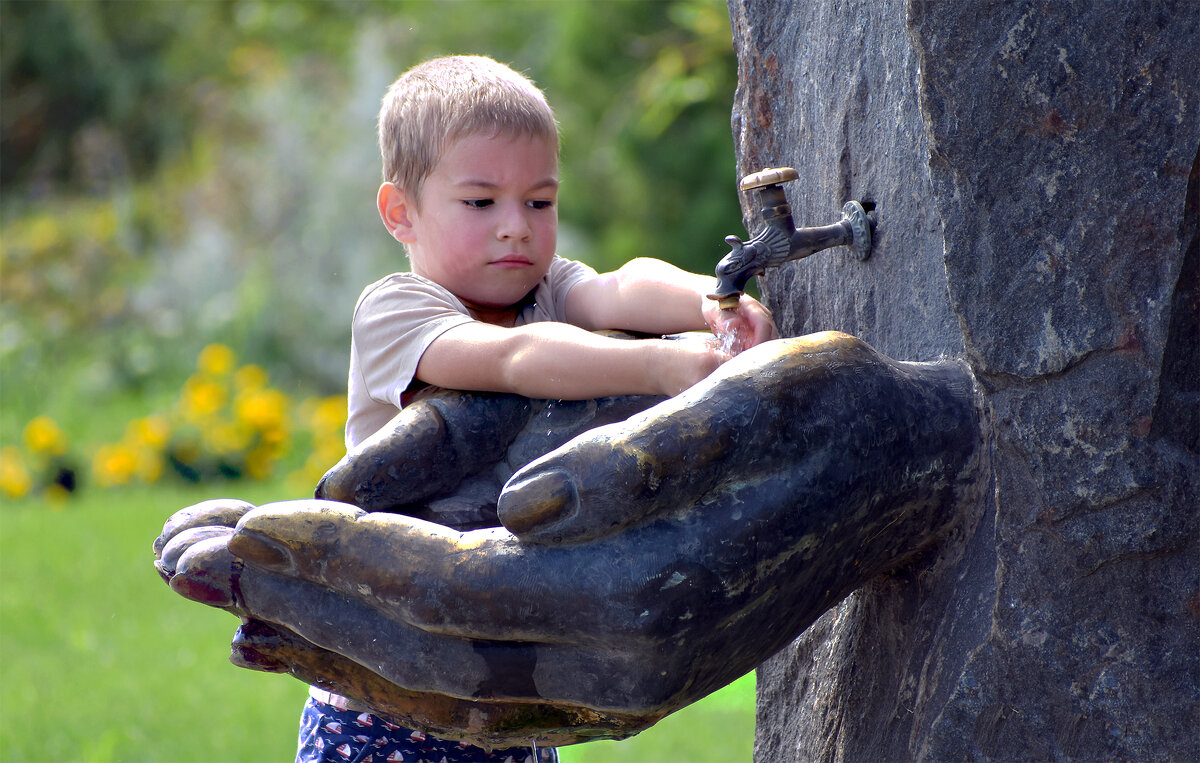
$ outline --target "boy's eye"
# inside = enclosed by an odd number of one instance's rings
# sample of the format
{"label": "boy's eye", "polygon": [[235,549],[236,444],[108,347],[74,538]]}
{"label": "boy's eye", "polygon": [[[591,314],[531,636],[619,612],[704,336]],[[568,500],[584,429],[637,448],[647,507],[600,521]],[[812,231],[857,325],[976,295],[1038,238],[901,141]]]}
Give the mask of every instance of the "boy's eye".
{"label": "boy's eye", "polygon": [[469,207],[476,209],[483,209],[490,206],[495,202],[491,199],[464,199],[463,203]]}
{"label": "boy's eye", "polygon": [[534,200],[527,202],[527,206],[536,210],[543,210],[552,208],[554,206],[554,202],[549,200]]}

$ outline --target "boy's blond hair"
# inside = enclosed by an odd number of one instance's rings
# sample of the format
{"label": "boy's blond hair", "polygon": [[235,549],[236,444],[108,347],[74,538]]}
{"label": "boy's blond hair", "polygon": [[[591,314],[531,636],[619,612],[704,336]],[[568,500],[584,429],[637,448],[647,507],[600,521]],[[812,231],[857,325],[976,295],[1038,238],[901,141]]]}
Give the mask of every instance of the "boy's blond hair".
{"label": "boy's blond hair", "polygon": [[543,93],[527,78],[507,66],[483,56],[451,56],[429,60],[410,69],[391,85],[383,100],[378,126],[384,180],[396,184],[418,202],[422,183],[433,171],[447,146],[465,135],[480,132],[517,136],[527,136],[550,141],[557,153],[558,139],[557,123]]}

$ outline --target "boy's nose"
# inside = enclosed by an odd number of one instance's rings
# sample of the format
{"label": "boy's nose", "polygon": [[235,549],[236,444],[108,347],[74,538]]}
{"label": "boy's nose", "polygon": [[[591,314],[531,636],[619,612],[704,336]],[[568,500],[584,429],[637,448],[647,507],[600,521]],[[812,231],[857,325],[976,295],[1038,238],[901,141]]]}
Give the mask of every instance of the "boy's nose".
{"label": "boy's nose", "polygon": [[508,211],[501,220],[497,230],[497,237],[503,240],[513,239],[524,240],[529,238],[532,232],[532,227],[529,223],[525,207],[522,206]]}

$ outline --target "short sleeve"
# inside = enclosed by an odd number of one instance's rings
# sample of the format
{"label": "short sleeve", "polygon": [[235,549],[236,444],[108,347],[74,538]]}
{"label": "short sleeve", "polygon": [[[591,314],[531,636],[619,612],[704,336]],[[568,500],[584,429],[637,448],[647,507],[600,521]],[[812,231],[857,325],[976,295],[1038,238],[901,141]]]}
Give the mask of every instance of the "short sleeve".
{"label": "short sleeve", "polygon": [[526,323],[541,321],[567,322],[566,313],[566,300],[571,288],[583,281],[596,276],[597,272],[589,266],[581,262],[555,256],[547,273],[535,289],[532,311],[527,310],[521,322]]}
{"label": "short sleeve", "polygon": [[448,291],[425,279],[410,273],[397,273],[367,287],[358,301],[352,323],[351,360],[348,382],[349,412],[347,427],[347,444],[356,444],[386,424],[401,409],[401,396],[411,384],[421,357],[430,344],[445,331],[473,320],[462,303]]}

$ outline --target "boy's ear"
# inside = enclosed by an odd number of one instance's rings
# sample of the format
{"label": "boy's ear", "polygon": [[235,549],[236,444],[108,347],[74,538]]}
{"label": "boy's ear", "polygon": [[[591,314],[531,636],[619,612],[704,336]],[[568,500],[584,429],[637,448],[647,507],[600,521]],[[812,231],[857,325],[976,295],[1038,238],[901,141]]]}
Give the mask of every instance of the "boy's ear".
{"label": "boy's ear", "polygon": [[412,209],[406,194],[399,186],[390,182],[384,182],[380,187],[377,197],[377,206],[383,222],[391,235],[398,241],[402,243],[415,243],[415,234],[410,213]]}

